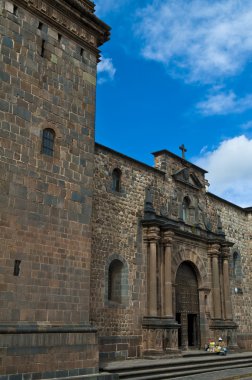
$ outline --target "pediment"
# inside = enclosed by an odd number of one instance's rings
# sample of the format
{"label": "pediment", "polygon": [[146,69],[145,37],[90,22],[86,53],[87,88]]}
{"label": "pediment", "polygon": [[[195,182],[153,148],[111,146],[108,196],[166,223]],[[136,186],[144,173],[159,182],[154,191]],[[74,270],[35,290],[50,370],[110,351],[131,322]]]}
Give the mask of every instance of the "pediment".
{"label": "pediment", "polygon": [[182,182],[185,184],[197,189],[202,189],[203,187],[202,183],[201,182],[195,174],[196,173],[190,172],[191,171],[187,168],[184,168],[173,174],[173,178],[177,181]]}

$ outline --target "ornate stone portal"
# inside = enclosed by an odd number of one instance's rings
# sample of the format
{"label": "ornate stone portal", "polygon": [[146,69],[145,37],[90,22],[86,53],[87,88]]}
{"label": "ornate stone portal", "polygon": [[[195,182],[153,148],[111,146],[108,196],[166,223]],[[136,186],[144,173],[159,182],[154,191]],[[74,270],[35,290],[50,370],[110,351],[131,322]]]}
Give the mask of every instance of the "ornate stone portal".
{"label": "ornate stone portal", "polygon": [[226,241],[224,234],[206,231],[199,227],[192,229],[185,229],[185,222],[171,220],[164,216],[157,216],[151,201],[150,191],[148,191],[145,211],[145,217],[143,221],[145,252],[147,256],[148,271],[147,275],[148,281],[147,306],[146,315],[143,319],[143,338],[144,354],[163,354],[169,352],[176,352],[180,349],[197,348],[203,348],[210,338],[216,339],[220,335],[229,342],[232,347],[236,346],[235,332],[237,327],[232,318],[232,311],[230,295],[228,263],[229,255],[229,248],[233,244]]}

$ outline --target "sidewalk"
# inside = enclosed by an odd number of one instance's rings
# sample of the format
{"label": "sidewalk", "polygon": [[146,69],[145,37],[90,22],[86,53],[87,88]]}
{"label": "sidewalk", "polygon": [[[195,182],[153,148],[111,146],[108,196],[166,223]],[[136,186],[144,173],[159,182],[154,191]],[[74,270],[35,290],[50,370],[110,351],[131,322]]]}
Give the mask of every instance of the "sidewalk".
{"label": "sidewalk", "polygon": [[[187,362],[190,363],[197,362],[201,360],[206,360],[206,356],[209,361],[214,360],[219,356],[214,353],[210,353],[200,350],[196,351],[186,351],[182,352],[182,356],[177,357],[173,357],[146,359],[132,359],[120,361],[115,361],[107,363],[103,365],[103,369],[107,371],[117,369],[128,369],[132,368],[133,369],[139,367],[147,367],[155,363],[155,365],[172,364],[178,364]],[[250,356],[251,352],[245,352],[241,353],[228,353],[226,357],[238,358],[242,355],[243,357]],[[251,365],[252,368],[252,362]]]}
{"label": "sidewalk", "polygon": [[[225,356],[220,356],[216,354],[203,351],[187,351],[182,353],[182,356],[176,357],[172,357],[145,359],[136,359],[121,361],[116,361],[105,364],[102,367],[103,371],[117,373],[125,379],[145,379],[145,374],[148,379],[153,377],[164,380],[168,379],[171,380],[240,380],[238,379],[252,380],[252,352],[230,353]],[[167,368],[167,373],[161,368]],[[229,363],[230,368],[227,367],[227,360]],[[246,362],[250,366],[246,368]],[[195,368],[194,373],[190,370]],[[208,368],[210,372],[206,372]],[[234,362],[232,365],[232,358]],[[183,370],[184,372],[182,377]]]}

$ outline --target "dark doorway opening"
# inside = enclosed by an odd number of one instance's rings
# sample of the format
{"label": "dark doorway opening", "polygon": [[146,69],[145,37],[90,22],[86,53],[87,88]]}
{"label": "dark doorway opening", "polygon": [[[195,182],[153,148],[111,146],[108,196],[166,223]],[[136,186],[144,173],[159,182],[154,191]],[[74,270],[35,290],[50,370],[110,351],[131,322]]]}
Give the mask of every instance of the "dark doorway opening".
{"label": "dark doorway opening", "polygon": [[176,278],[176,319],[180,326],[178,333],[178,345],[181,349],[196,348],[200,345],[200,337],[199,314],[199,303],[198,282],[196,273],[193,264],[185,260],[179,267],[177,271]]}
{"label": "dark doorway opening", "polygon": [[198,329],[197,322],[197,314],[189,314],[187,315],[188,321],[188,346],[191,347],[196,347],[198,344],[198,340],[197,333]]}

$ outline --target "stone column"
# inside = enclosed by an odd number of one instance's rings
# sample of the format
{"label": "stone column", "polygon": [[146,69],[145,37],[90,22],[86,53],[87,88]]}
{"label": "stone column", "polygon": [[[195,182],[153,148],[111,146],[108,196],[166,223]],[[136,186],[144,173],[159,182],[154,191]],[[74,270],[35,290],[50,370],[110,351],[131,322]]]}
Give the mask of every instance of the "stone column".
{"label": "stone column", "polygon": [[172,256],[172,240],[174,233],[171,231],[165,231],[164,234],[164,240],[163,238],[164,246],[164,299],[164,316],[169,318],[173,317],[172,293],[172,272],[171,268]]}
{"label": "stone column", "polygon": [[224,319],[224,313],[225,309],[224,300],[224,296],[223,283],[224,285],[223,278],[223,270],[222,259],[221,254],[218,259],[219,263],[219,280],[220,288],[221,306],[221,318]]}
{"label": "stone column", "polygon": [[207,343],[208,342],[209,334],[209,325],[207,320],[209,316],[209,310],[208,299],[209,289],[207,288],[199,288],[199,303],[200,323],[200,339],[201,348],[204,348],[206,342]]}
{"label": "stone column", "polygon": [[157,315],[157,243],[159,239],[159,228],[157,227],[150,227],[148,233],[148,238],[150,243],[149,258],[149,282],[148,280],[149,286],[149,306],[148,308],[149,316],[154,317],[158,316]]}
{"label": "stone column", "polygon": [[147,295],[147,297],[144,297],[142,300],[145,306],[145,315],[148,315],[149,311],[149,303],[148,299],[149,295],[149,248],[148,231],[148,227],[144,227],[143,230],[143,252],[146,268],[145,290],[145,292]]}
{"label": "stone column", "polygon": [[211,256],[212,260],[212,290],[213,298],[214,318],[217,319],[221,319],[221,307],[220,286],[219,265],[219,245],[217,244],[213,244],[210,248],[209,252]]}
{"label": "stone column", "polygon": [[230,320],[232,320],[232,309],[230,293],[230,289],[229,272],[229,249],[228,247],[224,247],[222,248],[223,258],[223,289],[224,301],[225,315],[225,319]]}

